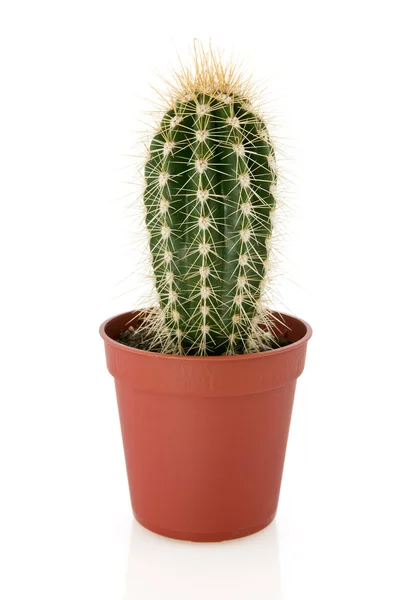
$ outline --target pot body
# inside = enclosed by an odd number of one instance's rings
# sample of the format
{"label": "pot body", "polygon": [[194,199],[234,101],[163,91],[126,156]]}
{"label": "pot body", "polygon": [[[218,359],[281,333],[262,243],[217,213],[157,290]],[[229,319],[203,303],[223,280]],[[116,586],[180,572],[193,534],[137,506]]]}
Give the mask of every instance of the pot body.
{"label": "pot body", "polygon": [[105,343],[107,365],[110,373],[114,376],[131,499],[134,516],[146,528],[168,537],[196,541],[220,541],[249,535],[266,527],[276,515],[296,382],[304,367],[307,342],[311,335],[311,329],[305,322],[290,316],[279,314],[280,328],[292,342],[289,346],[267,352],[237,356],[201,357],[164,355],[129,348],[115,341],[119,333],[137,320],[137,313],[125,313],[105,322],[100,330]]}

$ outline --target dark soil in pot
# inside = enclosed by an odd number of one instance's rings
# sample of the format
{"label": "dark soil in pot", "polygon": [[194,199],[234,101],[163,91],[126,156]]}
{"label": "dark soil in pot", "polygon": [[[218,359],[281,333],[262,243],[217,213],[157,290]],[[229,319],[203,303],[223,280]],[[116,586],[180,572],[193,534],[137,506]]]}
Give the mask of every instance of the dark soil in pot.
{"label": "dark soil in pot", "polygon": [[[157,353],[161,352],[156,349],[150,349],[150,343],[143,335],[142,331],[132,326],[127,329],[121,331],[116,341],[117,341],[124,345],[138,349]],[[271,350],[284,347],[290,345],[291,341],[285,336],[278,336],[277,338],[271,341]],[[194,350],[191,355],[195,355]]]}

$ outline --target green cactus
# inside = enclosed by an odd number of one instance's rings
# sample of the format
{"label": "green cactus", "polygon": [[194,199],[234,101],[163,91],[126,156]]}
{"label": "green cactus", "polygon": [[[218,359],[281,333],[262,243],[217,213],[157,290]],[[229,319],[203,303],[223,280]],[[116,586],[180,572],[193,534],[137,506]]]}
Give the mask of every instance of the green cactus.
{"label": "green cactus", "polygon": [[186,73],[179,91],[173,91],[172,99],[151,142],[149,158],[145,166],[145,192],[146,220],[159,306],[144,319],[143,328],[163,352],[206,355],[239,354],[269,349],[271,341],[270,315],[261,302],[269,267],[270,240],[272,232],[271,213],[275,208],[276,177],[275,154],[265,122],[251,106],[246,87],[212,56],[203,53],[196,75],[190,77]]}

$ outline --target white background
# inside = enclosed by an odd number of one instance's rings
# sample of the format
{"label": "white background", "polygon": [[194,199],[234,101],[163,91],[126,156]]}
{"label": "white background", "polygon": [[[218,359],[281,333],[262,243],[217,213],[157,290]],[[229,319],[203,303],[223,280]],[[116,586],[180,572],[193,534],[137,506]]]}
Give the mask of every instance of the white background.
{"label": "white background", "polygon": [[[399,418],[399,205],[400,121],[398,17],[396,2],[338,1],[191,2],[5,1],[1,17],[0,121],[2,313],[1,332],[1,393],[0,594],[4,600],[62,600],[233,599],[308,600],[399,599]],[[215,545],[182,543],[153,535],[132,521],[112,378],[106,371],[102,344],[96,329],[105,318],[136,306],[138,290],[134,244],[136,225],[126,208],[133,199],[131,161],[122,155],[132,153],[151,84],[158,85],[155,69],[166,74],[178,51],[185,60],[194,36],[246,59],[249,71],[266,81],[290,159],[280,163],[292,181],[282,267],[285,276],[277,281],[278,306],[309,321],[314,328],[305,371],[298,384],[278,516],[271,528],[246,539]]]}

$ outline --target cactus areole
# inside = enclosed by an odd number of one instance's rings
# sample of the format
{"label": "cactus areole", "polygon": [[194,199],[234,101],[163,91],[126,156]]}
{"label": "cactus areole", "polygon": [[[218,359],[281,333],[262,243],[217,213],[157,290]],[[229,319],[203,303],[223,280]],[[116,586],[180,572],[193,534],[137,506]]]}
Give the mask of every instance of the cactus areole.
{"label": "cactus areole", "polygon": [[[166,94],[163,110],[150,142],[144,172],[143,202],[155,296],[153,305],[108,319],[99,329],[105,344],[107,366],[115,381],[132,506],[135,517],[148,529],[171,537],[196,541],[219,541],[247,535],[266,527],[276,514],[296,381],[303,369],[311,328],[302,320],[272,311],[268,302],[274,217],[279,186],[274,145],[250,81],[242,78],[235,67],[210,51],[196,46],[193,67],[177,72]],[[136,337],[146,343],[142,346],[119,343],[130,325]],[[284,337],[288,343],[283,348],[276,342]]]}

